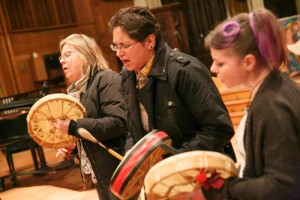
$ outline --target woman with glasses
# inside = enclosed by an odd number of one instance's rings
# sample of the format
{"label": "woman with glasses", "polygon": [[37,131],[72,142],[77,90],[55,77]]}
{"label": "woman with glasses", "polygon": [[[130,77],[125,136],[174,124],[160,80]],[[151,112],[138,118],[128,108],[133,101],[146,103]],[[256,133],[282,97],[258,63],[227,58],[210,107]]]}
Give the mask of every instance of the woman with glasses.
{"label": "woman with glasses", "polygon": [[[125,104],[122,96],[119,90],[121,82],[121,76],[117,73],[109,69],[100,49],[94,39],[82,34],[73,34],[60,41],[59,45],[61,54],[59,59],[66,77],[71,83],[67,90],[68,94],[77,98],[82,103],[86,110],[87,118],[81,119],[77,122],[70,120],[57,119],[53,125],[64,133],[72,135],[80,138],[78,145],[78,153],[80,158],[82,174],[84,178],[89,177],[95,185],[98,193],[99,199],[103,200],[110,199],[118,199],[110,192],[109,188],[110,178],[119,164],[119,160],[110,154],[103,148],[81,137],[77,129],[83,128],[90,132],[95,138],[106,146],[122,155],[125,153],[126,131],[126,124],[127,114]],[[59,149],[58,153],[68,157],[75,148],[75,144],[65,149]],[[85,183],[89,181],[84,179]]]}
{"label": "woman with glasses", "polygon": [[172,49],[161,38],[160,27],[154,16],[148,9],[140,7],[129,7],[120,9],[111,19],[109,23],[113,36],[112,50],[116,52],[117,57],[121,60],[124,66],[121,73],[123,77],[121,90],[129,109],[128,127],[134,143],[136,143],[151,130],[156,129],[166,132],[172,138],[172,144],[179,152],[183,152],[195,150],[206,150],[224,152],[228,154],[233,158],[235,157],[234,153],[230,144],[230,140],[234,133],[229,115],[226,108],[206,66],[194,57]]}
{"label": "woman with glasses", "polygon": [[240,85],[246,86],[251,90],[250,103],[236,132],[237,146],[241,155],[241,164],[239,172],[239,177],[226,180],[222,188],[218,189],[202,190],[208,199],[250,199],[265,200],[300,199],[300,88],[288,75],[280,71],[280,67],[287,65],[288,60],[285,40],[280,26],[275,15],[266,9],[261,9],[251,13],[241,13],[225,21],[216,27],[205,39],[205,44],[210,48],[213,61],[211,69],[227,87],[234,87]]}

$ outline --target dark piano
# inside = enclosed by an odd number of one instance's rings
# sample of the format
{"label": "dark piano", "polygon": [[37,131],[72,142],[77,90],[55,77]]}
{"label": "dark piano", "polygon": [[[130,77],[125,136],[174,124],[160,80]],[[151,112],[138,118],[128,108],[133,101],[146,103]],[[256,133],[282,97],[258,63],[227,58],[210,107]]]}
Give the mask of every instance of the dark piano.
{"label": "dark piano", "polygon": [[[44,88],[42,89],[33,91],[12,96],[6,97],[0,99],[0,150],[6,157],[9,170],[9,174],[0,177],[0,185],[4,191],[5,189],[5,179],[10,178],[15,187],[18,183],[17,176],[27,174],[46,173],[50,169],[46,164],[44,155],[43,148],[36,143],[31,138],[27,130],[27,123],[26,118],[29,111],[31,107],[36,101],[49,93],[49,88]],[[12,154],[20,152],[26,150],[30,150],[32,157],[34,166],[34,170],[30,171],[20,172],[16,172],[14,165]],[[2,166],[6,163],[1,163]]]}

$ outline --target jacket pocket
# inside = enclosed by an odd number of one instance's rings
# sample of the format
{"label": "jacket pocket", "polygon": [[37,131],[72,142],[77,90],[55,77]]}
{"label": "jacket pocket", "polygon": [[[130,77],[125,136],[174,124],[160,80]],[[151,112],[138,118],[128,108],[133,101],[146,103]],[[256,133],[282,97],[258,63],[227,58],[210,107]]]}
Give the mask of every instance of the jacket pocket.
{"label": "jacket pocket", "polygon": [[168,136],[169,134],[173,141],[173,146],[175,146],[176,147],[181,145],[183,136],[181,131],[183,126],[183,121],[181,117],[180,113],[176,107],[172,102],[168,102],[168,106],[166,109],[168,123],[167,121],[167,129],[169,129],[167,132]]}

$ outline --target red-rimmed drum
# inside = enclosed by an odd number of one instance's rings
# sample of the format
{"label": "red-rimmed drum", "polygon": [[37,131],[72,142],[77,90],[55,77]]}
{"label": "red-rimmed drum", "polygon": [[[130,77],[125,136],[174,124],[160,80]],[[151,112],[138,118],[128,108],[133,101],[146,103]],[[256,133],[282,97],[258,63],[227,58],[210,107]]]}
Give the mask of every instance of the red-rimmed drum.
{"label": "red-rimmed drum", "polygon": [[128,154],[126,154],[114,173],[111,180],[110,188],[113,193],[121,199],[129,199],[135,195],[139,193],[144,184],[144,178],[146,174],[151,167],[158,162],[162,160],[162,156],[168,152],[162,148],[162,145],[166,145],[171,146],[171,140],[165,132],[161,131],[152,131],[142,138],[139,142],[134,145]]}
{"label": "red-rimmed drum", "polygon": [[48,95],[38,100],[31,108],[27,116],[27,121],[28,131],[33,140],[35,140],[39,145],[50,148],[56,149],[66,147],[70,145],[78,140],[77,138],[71,135],[63,134],[52,125],[52,123],[56,118],[67,119],[72,119],[75,121],[82,118],[86,117],[85,109],[79,101],[75,98],[66,94],[57,93]]}
{"label": "red-rimmed drum", "polygon": [[[204,173],[205,178],[209,178],[213,173],[218,174],[218,178],[226,179],[228,178],[237,176],[237,170],[233,160],[225,155],[220,153],[208,151],[191,151],[172,156],[165,159],[153,166],[146,175],[144,182],[145,193],[148,200],[171,199],[169,200],[182,199],[194,199],[192,194],[200,190],[201,185],[198,181],[197,177],[200,173]],[[199,199],[199,197],[195,199]]]}

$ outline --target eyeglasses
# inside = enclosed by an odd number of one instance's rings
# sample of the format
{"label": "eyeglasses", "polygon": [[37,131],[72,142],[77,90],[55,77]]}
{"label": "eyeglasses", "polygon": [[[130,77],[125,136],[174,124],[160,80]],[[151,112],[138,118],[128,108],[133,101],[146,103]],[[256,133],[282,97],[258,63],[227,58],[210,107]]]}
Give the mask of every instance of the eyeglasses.
{"label": "eyeglasses", "polygon": [[110,45],[110,48],[114,51],[119,51],[117,50],[122,51],[123,51],[127,49],[138,42],[140,41],[135,41],[135,42],[129,45],[121,45],[119,46],[115,44],[114,43]]}
{"label": "eyeglasses", "polygon": [[61,62],[63,58],[65,60],[70,58],[71,56],[75,51],[69,51],[59,57],[59,61]]}

